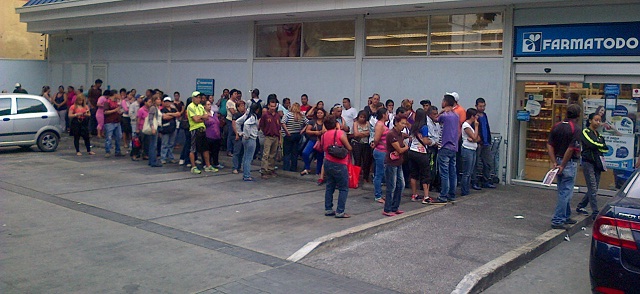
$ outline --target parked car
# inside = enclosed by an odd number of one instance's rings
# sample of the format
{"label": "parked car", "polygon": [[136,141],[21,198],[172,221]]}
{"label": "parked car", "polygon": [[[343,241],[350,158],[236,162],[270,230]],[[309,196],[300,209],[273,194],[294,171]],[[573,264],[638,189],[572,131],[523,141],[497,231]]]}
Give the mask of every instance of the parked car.
{"label": "parked car", "polygon": [[9,146],[19,146],[26,149],[36,144],[40,150],[46,152],[52,152],[56,150],[58,146],[62,132],[59,127],[59,118],[57,112],[52,104],[48,100],[41,96],[21,94],[0,94],[0,147]]}
{"label": "parked car", "polygon": [[590,276],[593,293],[640,293],[640,170],[636,170],[612,200],[608,203],[596,217],[593,228],[590,256]]}

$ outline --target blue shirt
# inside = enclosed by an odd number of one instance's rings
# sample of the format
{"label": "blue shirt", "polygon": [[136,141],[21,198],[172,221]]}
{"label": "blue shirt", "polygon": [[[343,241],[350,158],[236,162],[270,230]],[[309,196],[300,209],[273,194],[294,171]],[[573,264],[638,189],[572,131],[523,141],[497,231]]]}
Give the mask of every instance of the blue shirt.
{"label": "blue shirt", "polygon": [[478,121],[480,125],[479,127],[479,131],[482,141],[483,146],[487,146],[491,144],[491,135],[489,130],[489,126],[488,119],[486,113],[481,116],[479,116]]}
{"label": "blue shirt", "polygon": [[438,117],[438,121],[442,126],[441,130],[442,134],[440,138],[441,142],[441,148],[445,148],[457,152],[458,148],[459,126],[459,120],[458,116],[455,112],[451,111],[449,112],[444,112]]}

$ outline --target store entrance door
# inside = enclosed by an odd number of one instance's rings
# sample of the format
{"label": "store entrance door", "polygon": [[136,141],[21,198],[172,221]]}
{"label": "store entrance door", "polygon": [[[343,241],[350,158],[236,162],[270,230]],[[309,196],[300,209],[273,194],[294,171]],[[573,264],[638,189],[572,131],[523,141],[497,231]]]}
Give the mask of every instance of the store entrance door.
{"label": "store entrance door", "polygon": [[[607,171],[602,172],[599,188],[606,190],[616,190],[623,184],[635,168],[639,135],[638,104],[634,95],[640,88],[640,84],[616,84],[572,82],[523,81],[516,84],[517,108],[520,112],[515,129],[518,135],[517,146],[517,168],[515,179],[540,183],[551,166],[547,146],[548,139],[552,128],[555,124],[564,120],[568,104],[579,104],[582,112],[579,128],[587,128],[589,114],[597,113],[603,122],[597,130],[604,138],[609,150],[603,154]],[[580,167],[576,179],[576,186],[584,187],[586,183],[582,167]]]}

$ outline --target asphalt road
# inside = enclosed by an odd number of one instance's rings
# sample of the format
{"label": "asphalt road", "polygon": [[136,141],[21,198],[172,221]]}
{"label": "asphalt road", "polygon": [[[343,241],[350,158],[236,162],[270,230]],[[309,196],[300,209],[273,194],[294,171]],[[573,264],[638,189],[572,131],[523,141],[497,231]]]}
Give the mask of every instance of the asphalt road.
{"label": "asphalt road", "polygon": [[591,236],[591,226],[572,236],[569,242],[564,242],[512,273],[508,276],[483,292],[489,294],[520,293],[591,293],[589,277],[589,255]]}

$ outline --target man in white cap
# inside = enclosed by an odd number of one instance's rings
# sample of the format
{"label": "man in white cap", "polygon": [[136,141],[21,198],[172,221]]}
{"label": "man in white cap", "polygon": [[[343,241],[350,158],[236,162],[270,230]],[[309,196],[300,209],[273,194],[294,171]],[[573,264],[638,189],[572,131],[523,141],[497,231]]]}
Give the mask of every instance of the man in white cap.
{"label": "man in white cap", "polygon": [[22,88],[21,84],[20,83],[16,83],[15,86],[15,91],[14,89],[13,93],[17,93],[28,94],[26,90]]}
{"label": "man in white cap", "polygon": [[466,111],[459,103],[460,98],[458,93],[456,92],[449,92],[451,93],[446,93],[446,95],[450,95],[454,97],[455,101],[455,104],[453,108],[453,111],[458,115],[460,124],[460,130],[461,132],[461,127],[464,122],[466,119]]}

